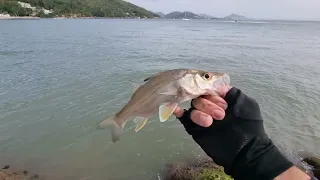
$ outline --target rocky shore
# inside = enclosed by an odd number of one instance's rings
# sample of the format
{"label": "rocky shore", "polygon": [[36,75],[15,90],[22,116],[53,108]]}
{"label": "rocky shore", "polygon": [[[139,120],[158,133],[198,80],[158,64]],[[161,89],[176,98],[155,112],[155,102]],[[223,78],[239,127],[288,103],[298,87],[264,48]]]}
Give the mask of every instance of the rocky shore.
{"label": "rocky shore", "polygon": [[200,159],[196,160],[192,160],[194,161],[176,163],[172,164],[168,164],[164,175],[164,180],[232,180],[234,179],[224,173],[223,168],[223,167],[216,165],[212,160],[208,159]]}
{"label": "rocky shore", "polygon": [[[188,160],[184,161],[170,164],[168,164],[163,174],[163,180],[234,180],[229,175],[225,174],[222,167],[217,165],[210,159],[203,158],[203,159]],[[44,178],[36,174],[31,173],[26,170],[15,170],[8,165],[0,169],[0,180],[40,180]],[[308,157],[302,160],[310,165],[314,168],[311,174],[320,179],[320,158]]]}
{"label": "rocky shore", "polygon": [[21,171],[21,172],[17,170],[11,169],[9,165],[7,165],[1,169],[0,170],[0,180],[40,180],[40,179],[39,175],[30,173],[29,172],[25,170]]}
{"label": "rocky shore", "polygon": [[[167,165],[166,171],[165,172],[165,176],[164,180],[233,180],[233,178],[223,172],[223,167],[217,165],[210,159],[199,159],[193,161],[177,163]],[[312,166],[312,172],[306,172],[309,174],[316,177],[318,179],[320,179],[320,158],[316,157],[306,157],[301,159],[301,162],[307,163],[308,165]],[[301,167],[300,167],[303,171],[305,169]]]}
{"label": "rocky shore", "polygon": [[[212,160],[206,159],[198,159],[198,160],[176,163],[167,165],[167,168],[163,175],[164,175],[164,180],[234,180],[229,176],[223,172],[223,168],[215,164]],[[8,165],[0,169],[0,180],[40,180],[44,178],[36,174],[31,173],[25,170],[20,171],[13,169]]]}

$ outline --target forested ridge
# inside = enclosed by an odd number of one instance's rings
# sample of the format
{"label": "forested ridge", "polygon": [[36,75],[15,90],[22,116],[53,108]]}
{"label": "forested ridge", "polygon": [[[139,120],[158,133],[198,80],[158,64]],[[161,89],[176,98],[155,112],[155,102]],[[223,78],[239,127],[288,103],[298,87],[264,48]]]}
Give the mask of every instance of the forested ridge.
{"label": "forested ridge", "polygon": [[[33,10],[28,8],[24,8],[19,4],[17,0],[0,0],[0,13],[7,13],[11,15],[22,16],[31,16],[48,17],[65,16],[88,17],[93,17],[91,16],[100,17],[130,17],[151,18],[158,17],[158,15],[143,8],[135,5],[131,3],[120,0],[20,0],[18,1],[28,3],[32,6],[36,7],[38,10]],[[52,10],[52,13],[44,13],[43,8],[47,10]]]}

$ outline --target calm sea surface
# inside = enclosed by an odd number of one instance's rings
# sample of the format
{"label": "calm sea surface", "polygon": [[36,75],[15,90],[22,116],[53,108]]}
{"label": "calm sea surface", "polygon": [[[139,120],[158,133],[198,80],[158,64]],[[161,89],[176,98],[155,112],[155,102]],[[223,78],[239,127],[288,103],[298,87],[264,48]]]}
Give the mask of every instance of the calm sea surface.
{"label": "calm sea surface", "polygon": [[255,98],[260,103],[268,134],[288,153],[303,149],[320,156],[320,23],[312,22],[292,22],[238,23],[207,21],[150,20],[24,20],[0,21],[0,166],[9,164],[13,167],[31,171],[49,179],[60,180],[70,179],[93,180],[108,179],[112,180],[135,179],[143,180],[156,179],[167,163],[176,162],[203,153],[187,134],[178,121],[173,118],[162,124],[155,115],[139,133],[134,133],[134,122],[128,122],[124,133],[115,147],[111,142],[109,132],[97,130],[97,123],[111,113],[120,109],[132,94],[131,81],[138,82],[151,74],[162,70],[176,68],[196,68],[226,72],[230,74],[233,85],[241,89]]}

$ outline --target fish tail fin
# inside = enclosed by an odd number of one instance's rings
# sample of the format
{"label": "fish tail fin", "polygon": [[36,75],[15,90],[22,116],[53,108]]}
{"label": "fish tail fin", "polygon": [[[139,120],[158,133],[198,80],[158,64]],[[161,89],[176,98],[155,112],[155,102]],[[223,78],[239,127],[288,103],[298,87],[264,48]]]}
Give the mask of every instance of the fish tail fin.
{"label": "fish tail fin", "polygon": [[112,141],[114,142],[119,141],[120,137],[121,132],[122,134],[123,127],[124,125],[119,126],[117,122],[116,121],[116,116],[114,115],[112,116],[107,118],[102,121],[98,124],[98,128],[100,129],[104,129],[109,128],[111,131]]}

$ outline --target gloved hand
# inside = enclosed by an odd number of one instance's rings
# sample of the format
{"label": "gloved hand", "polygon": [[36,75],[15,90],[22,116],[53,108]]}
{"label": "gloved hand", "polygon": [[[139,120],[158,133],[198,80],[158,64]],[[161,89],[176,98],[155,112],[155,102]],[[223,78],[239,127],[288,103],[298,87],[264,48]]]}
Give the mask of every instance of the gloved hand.
{"label": "gloved hand", "polygon": [[205,127],[200,126],[192,121],[190,117],[190,114],[195,108],[191,102],[191,108],[183,113],[182,117],[178,118],[187,131],[206,153],[206,154],[212,158],[215,163],[224,167],[226,174],[230,175],[237,180],[249,180],[253,179],[258,180],[271,180],[294,165],[293,163],[286,158],[277,148],[265,132],[259,106],[257,102],[253,99],[244,94],[241,90],[233,87],[226,94],[224,98],[228,105],[228,107],[225,112],[225,117],[221,120],[214,120],[211,126]]}

